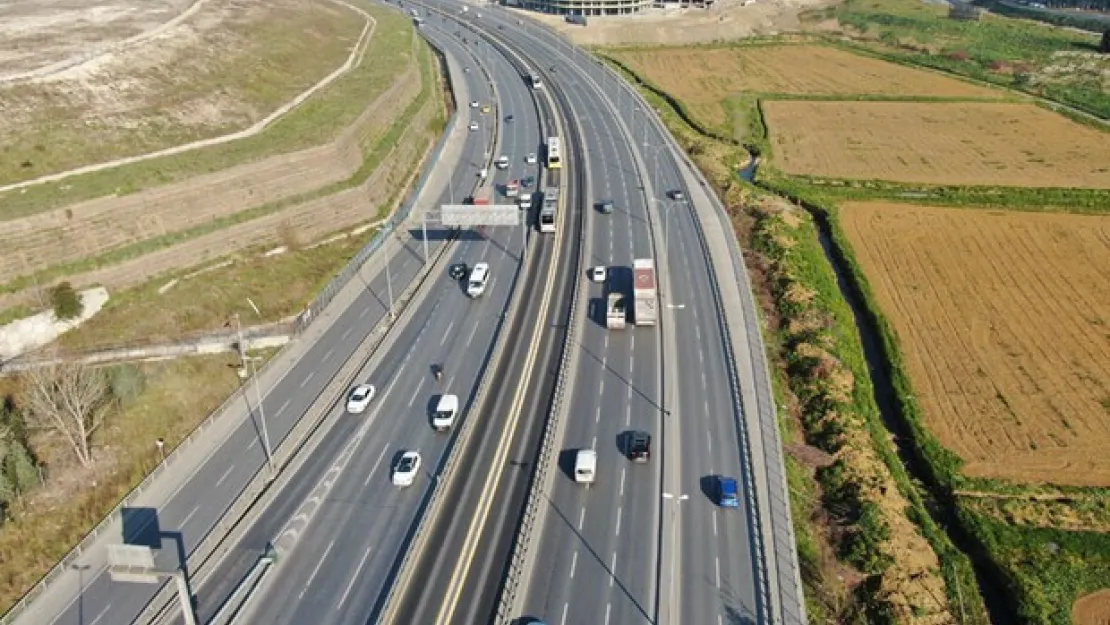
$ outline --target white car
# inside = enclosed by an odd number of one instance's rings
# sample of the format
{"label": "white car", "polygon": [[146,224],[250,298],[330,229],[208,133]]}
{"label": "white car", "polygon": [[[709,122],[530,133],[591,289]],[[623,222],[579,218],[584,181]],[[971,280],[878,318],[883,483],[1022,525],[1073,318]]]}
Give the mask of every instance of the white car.
{"label": "white car", "polygon": [[496,165],[498,169],[507,169],[509,165],[509,160],[507,156],[503,155],[496,160]]}
{"label": "white car", "polygon": [[537,157],[535,153],[529,153],[526,158],[526,163],[530,165],[535,165],[537,162]]}
{"label": "white car", "polygon": [[589,274],[590,280],[596,283],[600,283],[605,281],[607,276],[607,271],[606,267],[602,266],[590,268]]}
{"label": "white car", "polygon": [[413,484],[421,466],[421,454],[417,451],[407,451],[403,453],[393,471],[392,482],[395,486],[405,487]]}
{"label": "white car", "polygon": [[470,68],[468,66],[464,67],[464,73],[468,73],[470,72]]}
{"label": "white car", "polygon": [[349,414],[359,414],[365,411],[375,396],[376,390],[374,386],[369,384],[362,384],[355,387],[351,390],[347,400],[346,409]]}
{"label": "white car", "polygon": [[469,108],[478,108],[480,105],[481,104],[477,101],[471,101],[469,106],[471,107]]}
{"label": "white car", "polygon": [[439,399],[432,416],[432,425],[434,429],[441,432],[450,429],[454,423],[459,407],[459,400],[457,395],[451,394],[444,394]]}
{"label": "white car", "polygon": [[469,125],[469,130],[473,132],[479,130],[479,126],[477,122],[471,122]]}

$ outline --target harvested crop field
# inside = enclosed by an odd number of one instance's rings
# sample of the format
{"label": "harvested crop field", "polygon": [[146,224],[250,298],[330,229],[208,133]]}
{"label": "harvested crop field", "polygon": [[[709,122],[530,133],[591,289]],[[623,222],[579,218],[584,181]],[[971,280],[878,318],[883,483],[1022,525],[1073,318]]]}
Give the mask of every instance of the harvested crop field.
{"label": "harvested crop field", "polygon": [[347,60],[369,25],[365,15],[328,0],[213,0],[105,3],[97,0],[90,4],[20,0],[0,7],[0,150],[6,155],[0,167],[0,186],[129,155],[142,154],[247,128],[338,70]]}
{"label": "harvested crop field", "polygon": [[818,45],[767,45],[700,49],[678,48],[614,50],[610,54],[631,69],[691,107],[691,112],[705,123],[721,124],[726,121],[725,100],[740,94],[846,95],[949,98],[1000,98],[999,92],[929,72],[915,69]]}
{"label": "harvested crop field", "polygon": [[1110,486],[1110,378],[1110,217],[943,208],[881,203],[846,203],[841,210],[841,222],[880,306],[898,337],[916,397],[923,409],[927,426],[943,445],[967,461],[962,470],[967,476],[1084,486]]}
{"label": "harvested crop field", "polygon": [[1072,624],[1077,625],[1110,625],[1110,589],[1105,589],[1082,597],[1075,602],[1072,612]]}
{"label": "harvested crop field", "polygon": [[1110,135],[1032,105],[1005,103],[965,103],[769,101],[762,103],[776,165],[787,173],[839,178],[878,179],[910,183],[1046,187],[1110,188]]}

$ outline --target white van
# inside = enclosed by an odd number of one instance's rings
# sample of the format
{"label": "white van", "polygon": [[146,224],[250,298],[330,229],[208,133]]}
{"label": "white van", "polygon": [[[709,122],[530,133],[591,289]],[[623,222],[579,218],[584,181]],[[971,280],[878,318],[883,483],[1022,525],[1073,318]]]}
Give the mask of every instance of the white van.
{"label": "white van", "polygon": [[489,278],[489,264],[484,262],[478,262],[474,267],[467,282],[467,295],[474,298],[481,296],[484,292]]}
{"label": "white van", "polygon": [[582,484],[592,484],[595,480],[596,473],[597,455],[596,451],[591,449],[578,449],[575,459],[574,472],[575,482]]}
{"label": "white van", "polygon": [[458,396],[453,394],[444,394],[439,399],[432,417],[432,427],[438,431],[445,431],[452,427],[458,411],[459,403]]}

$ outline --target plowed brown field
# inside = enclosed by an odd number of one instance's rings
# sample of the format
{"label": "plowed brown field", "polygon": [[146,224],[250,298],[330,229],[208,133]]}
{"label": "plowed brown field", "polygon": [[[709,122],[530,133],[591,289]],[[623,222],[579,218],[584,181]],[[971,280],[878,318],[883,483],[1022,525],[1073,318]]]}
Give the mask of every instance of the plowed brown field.
{"label": "plowed brown field", "polygon": [[613,51],[612,56],[689,106],[697,118],[707,124],[722,124],[726,122],[725,100],[743,93],[764,93],[810,95],[870,95],[981,98],[998,98],[999,92],[935,74],[818,45],[779,45],[700,49],[678,48]]}
{"label": "plowed brown field", "polygon": [[766,101],[762,106],[771,137],[773,162],[787,173],[841,178],[878,179],[912,183],[1046,187],[1110,188],[1110,134],[1082,125],[1032,105],[1003,103],[961,103]]}
{"label": "plowed brown field", "polygon": [[950,209],[884,203],[849,203],[842,207],[842,224],[880,305],[898,336],[916,396],[924,410],[927,425],[943,444],[965,460],[964,473],[970,476],[1088,486],[1110,486],[1110,378],[1110,217]]}
{"label": "plowed brown field", "polygon": [[1104,589],[1082,597],[1075,602],[1072,613],[1072,622],[1076,625],[1110,625],[1110,589]]}

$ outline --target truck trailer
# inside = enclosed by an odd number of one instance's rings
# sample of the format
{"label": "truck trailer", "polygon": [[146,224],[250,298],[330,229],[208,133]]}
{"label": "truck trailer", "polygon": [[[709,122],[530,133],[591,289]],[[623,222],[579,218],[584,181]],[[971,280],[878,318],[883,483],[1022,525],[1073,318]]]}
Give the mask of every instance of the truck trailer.
{"label": "truck trailer", "polygon": [[634,324],[638,326],[649,326],[657,324],[658,308],[654,259],[634,259],[633,264],[634,318]]}

